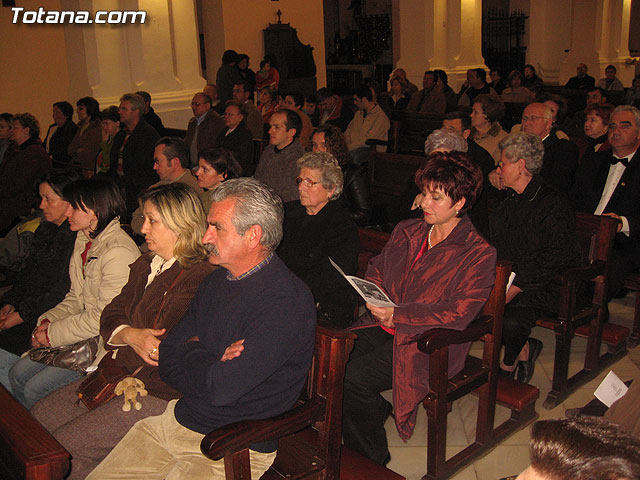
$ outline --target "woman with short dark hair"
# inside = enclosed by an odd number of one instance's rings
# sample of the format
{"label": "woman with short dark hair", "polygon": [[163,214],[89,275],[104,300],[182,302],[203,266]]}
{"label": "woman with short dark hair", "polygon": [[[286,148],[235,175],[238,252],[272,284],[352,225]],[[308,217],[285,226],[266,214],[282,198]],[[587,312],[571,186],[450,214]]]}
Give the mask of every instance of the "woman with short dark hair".
{"label": "woman with short dark hair", "polygon": [[102,140],[102,126],[100,118],[100,113],[99,104],[93,97],[83,97],[76,102],[79,122],[77,132],[68,148],[68,152],[71,158],[73,164],[91,172],[95,171],[96,158],[100,148],[100,144]]}
{"label": "woman with short dark hair", "polygon": [[0,237],[11,227],[19,216],[28,214],[32,208],[37,204],[35,192],[36,180],[51,169],[51,159],[43,147],[39,137],[40,131],[39,124],[36,118],[28,113],[14,115],[12,123],[12,139],[14,143],[5,154],[5,158],[0,165]]}
{"label": "woman with short dark hair", "polygon": [[73,108],[71,104],[66,101],[54,102],[52,109],[52,115],[54,122],[49,127],[43,145],[52,159],[54,168],[60,168],[68,166],[71,162],[71,157],[68,152],[68,148],[74,137],[78,129],[77,125],[73,120]]}
{"label": "woman with short dark hair", "polygon": [[[428,366],[429,357],[416,349],[415,338],[429,329],[443,327],[462,330],[477,316],[490,294],[495,278],[496,251],[476,231],[465,213],[473,206],[482,188],[482,171],[462,152],[437,153],[430,155],[414,178],[423,195],[420,205],[424,218],[406,220],[398,224],[380,255],[371,259],[365,277],[380,287],[397,306],[393,307],[377,307],[367,303],[368,315],[364,321],[369,328],[360,329],[346,369],[343,406],[343,443],[379,464],[386,464],[390,457],[384,425],[393,408],[379,393],[392,388],[395,421],[400,437],[405,440],[412,436],[418,406],[429,391]],[[455,375],[463,368],[470,343],[450,347],[449,377]]]}
{"label": "woman with short dark hair", "polygon": [[30,336],[40,315],[59,303],[68,292],[70,285],[68,270],[69,263],[77,233],[70,231],[66,215],[68,204],[63,197],[63,190],[72,183],[80,179],[80,175],[76,170],[50,172],[41,179],[38,188],[41,200],[40,205],[43,217],[33,235],[33,239],[24,266],[18,273],[11,288],[0,300],[0,331],[0,348],[17,355],[21,355],[31,347]]}
{"label": "woman with short dark hair", "polygon": [[212,201],[211,197],[216,187],[226,180],[236,178],[240,176],[242,172],[242,168],[235,159],[233,152],[225,148],[217,147],[215,148],[207,149],[200,152],[198,160],[198,166],[195,174],[198,179],[198,184],[203,190],[200,197],[206,214],[208,214]]}
{"label": "woman with short dark hair", "polygon": [[120,130],[120,118],[118,108],[114,106],[110,106],[102,111],[100,114],[101,126],[101,135],[100,150],[96,159],[96,165],[95,169],[96,173],[109,173],[109,168],[110,156],[111,150],[115,136]]}
{"label": "woman with short dark hair", "polygon": [[246,123],[247,113],[245,107],[242,103],[235,100],[229,100],[226,104],[225,112],[223,116],[225,127],[218,135],[214,145],[230,150],[233,154],[235,159],[241,167],[242,172],[238,175],[247,176],[252,176],[255,172],[257,166],[254,157],[254,147],[253,136]]}
{"label": "woman with short dark hair", "polygon": [[[120,227],[119,217],[124,211],[124,201],[118,187],[111,181],[99,179],[83,179],[66,187],[63,192],[64,198],[69,204],[66,211],[70,230],[78,232],[69,266],[71,287],[63,301],[41,315],[32,334],[32,347],[39,347],[68,345],[94,337],[99,334],[99,320],[103,309],[120,291],[126,282],[129,274],[129,266],[140,254],[136,244]],[[28,356],[17,360],[8,374],[13,394],[26,408],[31,408],[40,398],[78,378],[80,374],[74,371],[34,362]],[[97,360],[105,353],[102,347]]]}
{"label": "woman with short dark hair", "polygon": [[496,164],[500,159],[500,154],[498,146],[501,140],[507,136],[507,132],[505,132],[499,122],[505,114],[505,107],[503,102],[495,95],[482,94],[475,97],[472,106],[471,120],[472,128],[470,138],[492,155]]}

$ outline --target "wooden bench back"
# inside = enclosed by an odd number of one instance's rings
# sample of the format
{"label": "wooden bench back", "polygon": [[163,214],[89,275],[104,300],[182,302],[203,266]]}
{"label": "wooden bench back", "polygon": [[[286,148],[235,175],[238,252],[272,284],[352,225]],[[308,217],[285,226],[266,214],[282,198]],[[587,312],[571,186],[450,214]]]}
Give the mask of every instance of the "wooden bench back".
{"label": "wooden bench back", "polygon": [[609,217],[592,215],[581,213],[576,213],[576,236],[579,246],[581,265],[587,265],[592,264],[598,260],[607,262],[610,257],[613,245],[615,234],[615,229],[611,226],[616,223],[616,220]]}
{"label": "wooden bench back", "polygon": [[398,154],[394,153],[386,153],[371,151],[369,158],[368,169],[371,194],[378,204],[386,204],[398,197],[406,190],[408,184],[413,178],[416,172],[425,160],[424,156]]}
{"label": "wooden bench back", "polygon": [[359,277],[363,278],[366,272],[368,266],[369,260],[380,253],[386,244],[390,237],[389,233],[366,228],[359,228],[360,250],[358,257],[358,270],[356,274]]}
{"label": "wooden bench back", "polygon": [[392,121],[391,136],[391,146],[390,151],[396,153],[419,154],[424,152],[424,143],[431,132],[441,127],[444,115],[440,114],[409,112],[397,112],[393,117]]}

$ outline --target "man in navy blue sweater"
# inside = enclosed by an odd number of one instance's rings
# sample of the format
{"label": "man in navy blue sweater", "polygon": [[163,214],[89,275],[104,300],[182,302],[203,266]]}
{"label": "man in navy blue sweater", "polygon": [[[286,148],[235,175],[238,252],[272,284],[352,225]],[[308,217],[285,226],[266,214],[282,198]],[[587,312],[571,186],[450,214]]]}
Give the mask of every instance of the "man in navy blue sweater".
{"label": "man in navy blue sweater", "polygon": [[[283,207],[280,198],[268,187],[253,179],[243,178],[226,181],[216,189],[208,219],[209,226],[203,239],[211,251],[210,262],[222,266],[203,281],[183,319],[173,328],[159,348],[159,372],[162,379],[183,394],[182,399],[171,401],[164,414],[139,421],[88,478],[102,479],[115,478],[205,478],[224,479],[224,460],[213,462],[200,453],[200,443],[204,435],[216,428],[241,420],[269,418],[282,413],[292,407],[301,392],[311,364],[314,343],[316,311],[312,295],[307,286],[291,272],[273,252],[282,238]],[[275,459],[276,441],[251,445],[252,478],[259,478]]]}

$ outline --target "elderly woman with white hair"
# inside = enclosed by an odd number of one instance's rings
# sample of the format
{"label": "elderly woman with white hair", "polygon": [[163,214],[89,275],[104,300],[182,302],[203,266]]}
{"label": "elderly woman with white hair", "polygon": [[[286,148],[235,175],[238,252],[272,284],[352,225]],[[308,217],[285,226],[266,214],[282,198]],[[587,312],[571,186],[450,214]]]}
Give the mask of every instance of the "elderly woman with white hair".
{"label": "elderly woman with white hair", "polygon": [[[435,152],[447,153],[453,151],[468,152],[468,156],[470,161],[480,167],[483,172],[483,186],[478,193],[478,197],[474,205],[468,212],[469,218],[478,232],[486,238],[488,235],[488,210],[487,195],[483,193],[489,185],[486,180],[484,172],[492,168],[493,164],[490,156],[487,153],[488,160],[476,154],[478,150],[484,152],[484,149],[476,145],[474,150],[470,150],[468,140],[460,133],[449,128],[443,128],[434,131],[428,136],[425,142],[425,153],[427,156]],[[415,197],[412,205],[411,210],[418,210],[424,196],[417,189],[414,182],[410,186],[410,190]],[[483,165],[483,160],[488,163]]]}
{"label": "elderly woman with white hair", "polygon": [[566,197],[548,185],[539,174],[542,167],[544,148],[538,135],[520,132],[508,135],[499,145],[501,156],[497,171],[504,186],[511,190],[505,199],[494,209],[490,218],[490,243],[497,249],[498,257],[512,262],[515,279],[507,291],[502,340],[506,350],[500,372],[506,376],[516,376],[517,380],[527,383],[532,379],[535,362],[542,348],[542,341],[528,337],[539,316],[556,313],[558,287],[553,280],[557,273],[577,264],[574,214]]}
{"label": "elderly woman with white hair", "polygon": [[298,161],[299,175],[297,179],[300,200],[285,204],[284,236],[277,252],[286,265],[310,287],[315,299],[319,317],[339,327],[346,327],[353,321],[356,302],[355,292],[329,262],[329,256],[348,275],[356,274],[359,249],[359,239],[357,226],[338,200],[343,188],[343,175],[336,159],[331,154],[324,152],[311,152],[302,156]]}

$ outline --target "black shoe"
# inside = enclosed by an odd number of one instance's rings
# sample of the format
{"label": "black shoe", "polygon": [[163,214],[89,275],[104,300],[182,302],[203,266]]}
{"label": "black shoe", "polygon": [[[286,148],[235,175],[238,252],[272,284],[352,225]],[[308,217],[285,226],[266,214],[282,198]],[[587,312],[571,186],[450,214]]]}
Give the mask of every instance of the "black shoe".
{"label": "black shoe", "polygon": [[529,353],[528,360],[518,362],[518,373],[516,379],[523,383],[529,383],[533,375],[536,361],[542,349],[542,342],[533,338],[528,338],[529,348]]}

